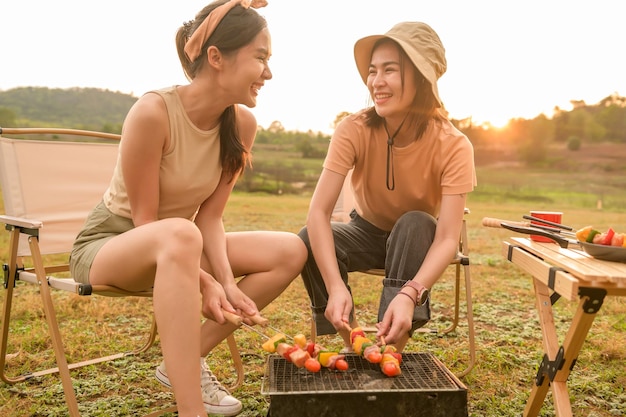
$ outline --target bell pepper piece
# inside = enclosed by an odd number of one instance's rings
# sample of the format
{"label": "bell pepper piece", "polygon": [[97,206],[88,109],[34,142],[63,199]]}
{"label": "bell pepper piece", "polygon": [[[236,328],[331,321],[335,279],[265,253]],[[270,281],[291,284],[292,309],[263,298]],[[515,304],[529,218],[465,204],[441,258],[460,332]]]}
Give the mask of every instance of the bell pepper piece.
{"label": "bell pepper piece", "polygon": [[294,336],[294,343],[300,347],[304,349],[306,347],[307,341],[306,336],[302,334],[298,334]]}
{"label": "bell pepper piece", "polygon": [[361,327],[356,327],[350,331],[350,340],[351,344],[353,344],[355,340],[356,337],[359,336],[365,337],[365,334]]}
{"label": "bell pepper piece", "polygon": [[363,346],[366,342],[371,344],[371,342],[368,338],[363,336],[357,335],[354,340],[352,346],[355,353],[359,355],[362,355],[363,350]]}
{"label": "bell pepper piece", "polygon": [[589,234],[593,228],[592,226],[587,226],[580,229],[576,232],[576,237],[578,241],[586,242],[589,235]]}
{"label": "bell pepper piece", "polygon": [[330,351],[320,351],[318,355],[318,359],[321,365],[325,367],[328,367],[330,363],[331,358],[338,355],[338,352]]}
{"label": "bell pepper piece", "polygon": [[601,244],[606,245],[611,245],[611,242],[615,232],[612,228],[609,228],[606,233],[603,240],[602,239]]}
{"label": "bell pepper piece", "polygon": [[600,233],[598,230],[592,229],[587,236],[586,241],[588,243],[593,243],[594,236]]}
{"label": "bell pepper piece", "polygon": [[266,351],[270,353],[275,353],[277,345],[280,343],[286,343],[286,339],[285,335],[281,333],[277,333],[269,339],[262,344],[262,348]]}

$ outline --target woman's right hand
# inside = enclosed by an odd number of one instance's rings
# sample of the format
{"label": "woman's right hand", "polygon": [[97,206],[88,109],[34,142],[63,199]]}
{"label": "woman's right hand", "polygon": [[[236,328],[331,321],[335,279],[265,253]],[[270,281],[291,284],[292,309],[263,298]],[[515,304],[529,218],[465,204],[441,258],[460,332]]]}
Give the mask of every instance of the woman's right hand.
{"label": "woman's right hand", "polygon": [[350,293],[345,285],[341,285],[332,290],[329,290],[329,296],[327,305],[324,316],[337,330],[345,329],[346,323],[350,323],[349,317],[353,307],[351,294]]}
{"label": "woman's right hand", "polygon": [[223,314],[223,309],[232,313],[237,313],[228,300],[223,287],[217,280],[205,271],[201,270],[200,281],[200,289],[202,297],[202,315],[207,318],[215,321],[221,324],[225,324],[226,320]]}

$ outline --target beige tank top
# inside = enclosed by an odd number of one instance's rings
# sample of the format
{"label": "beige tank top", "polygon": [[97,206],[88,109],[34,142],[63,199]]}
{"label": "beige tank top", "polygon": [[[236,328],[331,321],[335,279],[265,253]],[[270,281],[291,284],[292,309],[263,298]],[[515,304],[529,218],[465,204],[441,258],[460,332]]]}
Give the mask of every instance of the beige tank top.
{"label": "beige tank top", "polygon": [[[166,104],[170,127],[170,147],[163,153],[160,165],[159,182],[159,219],[178,217],[192,219],[200,206],[215,190],[219,182],[221,175],[219,124],[216,128],[206,131],[200,130],[188,119],[175,87],[148,92],[160,95]],[[123,177],[119,154],[111,182],[103,197],[104,204],[112,213],[132,219],[130,205]]]}

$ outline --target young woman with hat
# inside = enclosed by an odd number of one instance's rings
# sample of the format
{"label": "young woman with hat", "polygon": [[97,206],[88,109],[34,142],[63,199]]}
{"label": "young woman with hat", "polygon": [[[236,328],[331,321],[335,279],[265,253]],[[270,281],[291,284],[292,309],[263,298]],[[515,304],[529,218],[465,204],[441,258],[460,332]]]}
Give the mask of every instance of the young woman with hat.
{"label": "young woman with hat", "polygon": [[[247,164],[257,129],[256,119],[246,107],[255,107],[259,91],[272,76],[268,63],[271,52],[271,42],[265,19],[250,7],[265,6],[265,0],[218,0],[203,8],[194,19],[178,29],[176,40],[180,61],[190,83],[148,92],[137,100],[124,122],[118,162],[102,202],[94,209],[77,239],[71,257],[71,267],[75,278],[83,282],[111,285],[131,291],[153,288],[153,303],[164,360],[155,372],[159,381],[173,388],[179,416],[199,416],[207,413],[231,416],[240,413],[243,405],[221,385],[206,365],[204,357],[237,327],[225,321],[223,310],[252,317],[281,293],[299,273],[306,258],[306,248],[295,233],[262,231],[225,233],[222,215],[236,180]],[[201,324],[201,313],[210,319]]]}
{"label": "young woman with hat", "polygon": [[[428,292],[456,254],[467,195],[476,184],[472,145],[466,136],[456,129],[446,117],[436,83],[446,70],[445,50],[438,36],[429,25],[419,22],[402,22],[383,35],[368,36],[357,41],[354,48],[357,69],[368,89],[373,105],[343,119],[333,134],[320,177],[310,204],[306,225],[299,234],[310,251],[302,275],[311,303],[318,334],[341,333],[347,350],[351,347],[348,329],[357,327],[347,272],[377,268],[385,269],[378,319],[378,335],[401,351],[414,331],[430,319]],[[349,223],[331,222],[331,213],[350,170],[354,204]]]}

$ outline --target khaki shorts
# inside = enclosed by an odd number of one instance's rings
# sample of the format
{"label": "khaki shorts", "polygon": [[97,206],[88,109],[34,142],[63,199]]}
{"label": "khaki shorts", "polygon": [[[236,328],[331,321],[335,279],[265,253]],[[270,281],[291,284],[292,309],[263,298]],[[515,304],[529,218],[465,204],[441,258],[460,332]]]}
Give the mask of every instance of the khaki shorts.
{"label": "khaki shorts", "polygon": [[87,284],[89,283],[89,275],[91,266],[96,255],[103,245],[112,238],[134,228],[133,220],[116,215],[109,211],[102,201],[92,211],[86,220],[82,230],[79,233],[74,243],[70,258],[70,271],[75,281]]}

